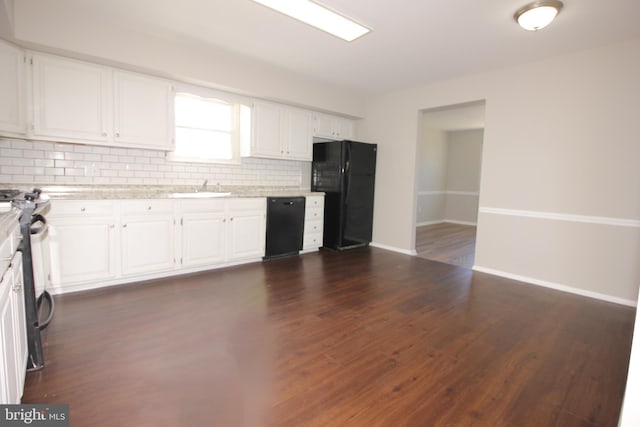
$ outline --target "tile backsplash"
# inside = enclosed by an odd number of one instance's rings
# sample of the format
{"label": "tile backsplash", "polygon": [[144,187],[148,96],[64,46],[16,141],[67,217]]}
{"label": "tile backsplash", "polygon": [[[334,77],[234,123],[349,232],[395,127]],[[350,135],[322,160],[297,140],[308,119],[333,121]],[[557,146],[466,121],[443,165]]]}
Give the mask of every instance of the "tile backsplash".
{"label": "tile backsplash", "polygon": [[0,138],[0,182],[6,183],[29,184],[35,183],[42,184],[145,185],[201,185],[206,178],[210,184],[232,185],[301,187],[306,185],[302,175],[309,172],[308,162],[249,158],[242,158],[242,163],[238,165],[199,163],[186,163],[167,160],[164,152],[151,150],[120,148],[40,141],[27,141],[18,139]]}

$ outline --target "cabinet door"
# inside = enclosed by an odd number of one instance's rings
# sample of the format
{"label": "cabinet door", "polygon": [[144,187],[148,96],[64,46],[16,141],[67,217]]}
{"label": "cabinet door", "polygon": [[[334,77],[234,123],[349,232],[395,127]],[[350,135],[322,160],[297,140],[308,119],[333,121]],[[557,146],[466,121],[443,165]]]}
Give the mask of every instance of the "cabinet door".
{"label": "cabinet door", "polygon": [[267,199],[263,198],[249,198],[245,199],[229,199],[227,205],[227,211],[229,216],[229,220],[227,226],[227,259],[231,261],[244,258],[258,258],[264,256],[264,251],[266,227]]}
{"label": "cabinet door", "polygon": [[165,150],[173,150],[173,93],[171,84],[164,80],[148,77],[133,73],[114,71],[114,143],[118,145]]}
{"label": "cabinet door", "polygon": [[326,114],[319,113],[315,113],[313,119],[313,136],[323,138],[336,139],[334,117]]}
{"label": "cabinet door", "polygon": [[265,253],[265,210],[256,211],[230,212],[228,227],[228,259],[229,261],[245,258],[263,257]]}
{"label": "cabinet door", "polygon": [[287,125],[288,134],[286,139],[287,143],[286,157],[295,160],[312,161],[312,126],[313,116],[311,112],[299,109],[290,109],[288,112],[288,127]]}
{"label": "cabinet door", "polygon": [[181,265],[186,266],[196,266],[220,263],[224,262],[225,258],[226,243],[225,238],[226,216],[224,212],[204,212],[200,213],[190,213],[184,214],[181,220],[182,230],[182,250]]}
{"label": "cabinet door", "polygon": [[65,286],[76,284],[115,278],[116,274],[115,253],[115,221],[113,217],[78,217],[56,218],[49,217],[49,245],[51,252],[51,284],[56,291],[62,291]]}
{"label": "cabinet door", "polygon": [[0,281],[0,363],[0,391],[1,395],[0,404],[19,404],[18,390],[19,390],[17,373],[16,352],[16,345],[14,331],[14,315],[12,307],[11,298],[13,279],[12,270],[8,269],[5,273]]}
{"label": "cabinet door", "polygon": [[339,140],[349,140],[355,138],[354,122],[351,120],[339,117],[335,121],[335,133]]}
{"label": "cabinet door", "polygon": [[46,55],[33,54],[33,106],[34,112],[33,135],[45,139],[61,138],[77,142],[105,142],[109,141],[108,126],[110,68]]}
{"label": "cabinet door", "polygon": [[174,220],[173,215],[161,214],[151,215],[125,216],[121,217],[122,243],[122,275],[130,275],[144,273],[150,273],[171,270],[175,267],[174,234]]}
{"label": "cabinet door", "polygon": [[25,53],[21,50],[11,45],[0,42],[0,95],[0,132],[5,133],[22,135],[26,134],[25,105],[24,80],[24,69]]}
{"label": "cabinet door", "polygon": [[284,150],[282,147],[282,137],[283,139],[282,124],[283,119],[281,107],[275,104],[254,102],[253,119],[253,125],[251,155],[253,156],[275,158],[282,158],[284,154]]}
{"label": "cabinet door", "polygon": [[25,306],[25,302],[24,298],[25,292],[23,284],[22,252],[17,252],[14,256],[12,264],[13,280],[13,285],[11,299],[13,315],[14,315],[14,333],[17,383],[18,387],[18,400],[22,397],[26,372],[28,352]]}

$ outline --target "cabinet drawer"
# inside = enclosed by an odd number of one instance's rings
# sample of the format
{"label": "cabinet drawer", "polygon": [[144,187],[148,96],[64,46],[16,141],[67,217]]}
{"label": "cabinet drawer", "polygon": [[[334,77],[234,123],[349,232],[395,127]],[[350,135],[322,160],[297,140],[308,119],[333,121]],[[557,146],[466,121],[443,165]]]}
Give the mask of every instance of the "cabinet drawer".
{"label": "cabinet drawer", "polygon": [[142,200],[125,200],[121,201],[121,214],[128,215],[134,214],[135,215],[154,214],[163,213],[161,214],[173,213],[174,202],[172,200],[150,199],[146,199]]}
{"label": "cabinet drawer", "polygon": [[226,199],[210,199],[208,200],[183,200],[179,202],[180,206],[181,212],[186,213],[192,213],[215,212],[224,212],[226,207]]}
{"label": "cabinet drawer", "polygon": [[305,233],[303,240],[303,249],[313,249],[322,246],[323,242],[323,237],[322,233],[310,234]]}
{"label": "cabinet drawer", "polygon": [[304,233],[305,235],[309,234],[313,234],[322,233],[323,229],[323,222],[320,220],[313,220],[311,221],[306,221],[304,225]]}
{"label": "cabinet drawer", "polygon": [[324,206],[324,196],[307,196],[306,199],[306,205],[307,209],[312,208],[323,208]]}
{"label": "cabinet drawer", "polygon": [[264,210],[266,214],[266,198],[262,197],[260,198],[233,198],[227,199],[227,207],[230,212],[245,211]]}
{"label": "cabinet drawer", "polygon": [[312,208],[307,207],[305,213],[305,221],[322,220],[324,217],[324,210],[322,207],[314,208],[316,207]]}
{"label": "cabinet drawer", "polygon": [[112,216],[115,212],[115,203],[112,201],[80,200],[54,200],[50,203],[51,208],[46,217],[74,216],[76,215],[97,216]]}

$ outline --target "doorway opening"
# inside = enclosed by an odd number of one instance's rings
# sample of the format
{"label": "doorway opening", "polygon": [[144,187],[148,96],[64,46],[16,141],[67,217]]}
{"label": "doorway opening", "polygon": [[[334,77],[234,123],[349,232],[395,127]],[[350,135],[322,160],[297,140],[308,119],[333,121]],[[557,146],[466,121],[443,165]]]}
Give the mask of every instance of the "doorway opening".
{"label": "doorway opening", "polygon": [[475,257],[475,243],[479,201],[480,179],[485,121],[485,101],[476,101],[467,103],[445,106],[422,111],[417,152],[416,197],[416,252],[418,257],[434,260],[467,268],[473,268]]}

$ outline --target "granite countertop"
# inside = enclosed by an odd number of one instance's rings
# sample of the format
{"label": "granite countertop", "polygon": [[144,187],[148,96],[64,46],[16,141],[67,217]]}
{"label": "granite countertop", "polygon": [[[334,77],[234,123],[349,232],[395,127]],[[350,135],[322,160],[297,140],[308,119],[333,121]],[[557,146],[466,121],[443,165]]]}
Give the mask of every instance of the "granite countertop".
{"label": "granite countertop", "polygon": [[210,185],[205,190],[192,186],[166,186],[114,185],[31,185],[27,187],[23,184],[0,184],[0,188],[17,188],[24,191],[29,191],[33,188],[39,188],[53,200],[66,200],[153,199],[184,199],[224,197],[268,197],[323,196],[323,192],[313,192],[308,189],[302,189],[294,187],[229,186]]}

